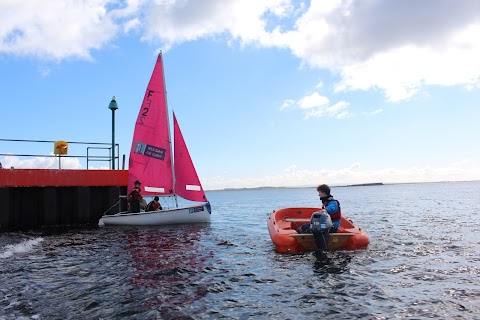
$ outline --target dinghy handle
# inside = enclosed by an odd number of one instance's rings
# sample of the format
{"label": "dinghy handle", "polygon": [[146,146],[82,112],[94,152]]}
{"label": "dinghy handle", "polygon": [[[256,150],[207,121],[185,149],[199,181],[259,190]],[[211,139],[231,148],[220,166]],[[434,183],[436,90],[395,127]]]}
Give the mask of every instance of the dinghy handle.
{"label": "dinghy handle", "polygon": [[286,216],[282,218],[283,221],[290,222],[310,222],[311,220],[312,219],[304,218],[291,218],[287,216]]}

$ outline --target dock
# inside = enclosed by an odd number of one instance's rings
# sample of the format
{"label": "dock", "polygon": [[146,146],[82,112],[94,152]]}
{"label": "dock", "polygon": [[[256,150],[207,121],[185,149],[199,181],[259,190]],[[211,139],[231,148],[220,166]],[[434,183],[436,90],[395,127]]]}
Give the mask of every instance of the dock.
{"label": "dock", "polygon": [[128,179],[128,170],[103,170],[37,169],[0,169],[0,230],[21,229],[30,229],[54,226],[70,226],[89,225],[96,226],[103,213],[111,214],[127,208],[126,199],[120,197],[126,195]]}

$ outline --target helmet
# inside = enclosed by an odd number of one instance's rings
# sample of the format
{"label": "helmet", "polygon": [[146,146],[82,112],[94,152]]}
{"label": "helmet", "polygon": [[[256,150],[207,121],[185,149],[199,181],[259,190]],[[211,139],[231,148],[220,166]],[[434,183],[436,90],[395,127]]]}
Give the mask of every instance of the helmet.
{"label": "helmet", "polygon": [[137,180],[136,180],[134,184],[137,185],[137,184],[141,184],[141,182]]}

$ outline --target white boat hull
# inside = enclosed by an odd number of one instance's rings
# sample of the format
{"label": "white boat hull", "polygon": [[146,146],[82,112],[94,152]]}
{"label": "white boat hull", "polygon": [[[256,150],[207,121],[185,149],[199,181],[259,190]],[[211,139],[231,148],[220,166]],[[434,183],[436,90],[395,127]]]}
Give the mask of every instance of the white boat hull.
{"label": "white boat hull", "polygon": [[192,206],[175,208],[158,211],[143,212],[135,213],[123,212],[113,215],[104,215],[99,221],[99,226],[110,225],[158,225],[179,224],[202,223],[210,222],[210,211],[209,204],[203,204]]}

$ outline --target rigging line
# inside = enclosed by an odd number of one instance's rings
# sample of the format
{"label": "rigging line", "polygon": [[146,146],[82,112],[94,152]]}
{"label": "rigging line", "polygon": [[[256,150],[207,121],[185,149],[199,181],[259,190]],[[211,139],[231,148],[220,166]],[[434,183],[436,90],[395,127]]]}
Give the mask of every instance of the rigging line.
{"label": "rigging line", "polygon": [[104,215],[114,207],[119,204],[121,200],[120,199],[117,201],[118,202],[113,205],[102,214],[103,215]]}

